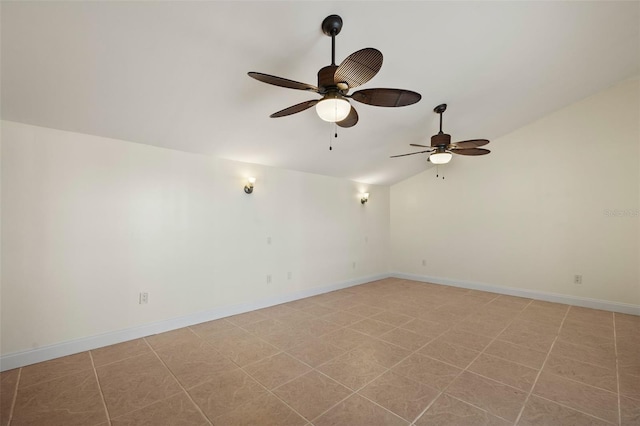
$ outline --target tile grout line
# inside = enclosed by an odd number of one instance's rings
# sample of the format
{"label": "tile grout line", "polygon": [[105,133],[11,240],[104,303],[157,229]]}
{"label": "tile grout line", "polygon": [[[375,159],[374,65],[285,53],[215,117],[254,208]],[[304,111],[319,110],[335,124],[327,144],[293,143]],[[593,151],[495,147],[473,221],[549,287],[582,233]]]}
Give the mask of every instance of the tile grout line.
{"label": "tile grout line", "polygon": [[[428,341],[423,345],[417,348],[399,361],[391,366],[387,370],[366,383],[362,386],[356,390],[350,395],[345,398],[332,406],[314,418],[313,420],[316,420],[323,415],[353,395],[357,394],[361,397],[364,398],[387,411],[390,412],[400,418],[404,421],[401,417],[384,407],[374,401],[371,400],[365,396],[358,393],[360,391],[371,383],[379,378],[383,375],[389,372],[398,365],[413,355],[418,353],[422,349],[443,335],[450,331],[453,327],[448,328]],[[428,405],[413,421],[408,421],[410,425],[413,425],[418,418],[423,415],[440,396],[443,392],[442,390]],[[489,301],[479,306],[484,306],[488,304],[492,301],[498,298],[498,295]],[[401,348],[401,347],[392,343],[380,339],[376,339],[383,342],[388,343]],[[394,330],[402,328],[400,326],[396,326]],[[407,378],[417,383],[422,383],[414,380]],[[333,380],[335,380],[330,377],[325,374],[325,375]],[[319,373],[324,374],[320,371],[318,370]],[[326,363],[324,363],[319,365],[320,366]],[[413,319],[419,319],[418,317]],[[443,361],[435,360],[441,362]],[[392,329],[389,332],[393,331]],[[430,357],[428,358],[435,359]],[[353,350],[357,348],[351,349]]]}
{"label": "tile grout line", "polygon": [[594,418],[603,422],[609,425],[614,425],[614,423],[612,423],[608,420],[602,418],[582,411],[576,408],[574,408],[563,403],[552,400],[546,397],[541,396],[539,395],[535,395],[535,397],[552,403],[584,415],[591,418]]}
{"label": "tile grout line", "polygon": [[95,365],[91,351],[87,351],[89,354],[94,374],[98,387],[100,393],[101,399],[107,418],[108,424],[110,425],[112,424],[111,419],[106,403],[100,382]]}
{"label": "tile grout line", "polygon": [[[467,369],[483,354],[484,354],[486,349],[494,342],[495,342],[502,333],[516,320],[517,316],[533,303],[533,299],[530,299],[528,303],[521,308],[517,313],[500,331],[480,352],[475,356],[449,384],[442,390],[441,395],[445,393],[449,386],[462,375],[465,371],[474,374],[479,375]],[[491,415],[507,421],[509,420],[492,413],[485,409],[477,406],[468,402],[452,396],[452,397],[481,410]],[[417,421],[426,411],[425,409],[413,422]],[[486,378],[491,380],[502,384],[503,383],[494,379]],[[499,299],[499,296],[491,300],[493,301]],[[481,306],[485,306],[492,302],[489,302]],[[503,384],[512,387],[514,386]]]}
{"label": "tile grout line", "polygon": [[22,368],[19,368],[18,375],[15,388],[13,397],[12,402],[9,413],[9,419],[7,425],[8,426],[10,426],[12,422],[13,418],[14,410],[17,399],[18,389],[19,388],[22,371]]}
{"label": "tile grout line", "polygon": [[618,425],[621,425],[622,420],[621,413],[621,406],[620,385],[620,381],[619,364],[618,360],[617,341],[616,323],[615,318],[616,316],[614,312],[613,317],[613,321],[614,329],[613,327],[614,337],[614,349],[616,360],[616,381],[617,389],[618,411]]}
{"label": "tile grout line", "polygon": [[[149,343],[144,337],[143,340],[151,350],[156,357],[161,363],[173,378],[191,402],[197,409],[198,411],[209,424],[211,426],[213,426],[213,422],[209,418],[202,410],[199,405],[195,403],[190,394],[169,368],[159,356],[153,347]],[[164,398],[164,400],[179,394],[177,393]],[[154,401],[151,405],[162,400]],[[193,334],[197,336],[192,330],[190,330]],[[139,409],[144,408],[143,406]]]}
{"label": "tile grout line", "polygon": [[569,313],[571,309],[571,304],[566,311],[557,333],[551,345],[536,377],[531,387],[519,413],[514,424],[515,425],[519,422],[526,406],[534,390],[538,380],[543,371],[543,370],[556,342],[557,342],[560,332]]}

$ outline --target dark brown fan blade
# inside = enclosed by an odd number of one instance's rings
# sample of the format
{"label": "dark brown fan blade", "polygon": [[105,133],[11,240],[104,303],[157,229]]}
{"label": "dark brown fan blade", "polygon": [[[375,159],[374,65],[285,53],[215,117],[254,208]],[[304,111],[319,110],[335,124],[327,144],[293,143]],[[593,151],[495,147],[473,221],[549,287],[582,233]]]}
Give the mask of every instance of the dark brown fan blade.
{"label": "dark brown fan blade", "polygon": [[336,84],[344,82],[348,84],[349,88],[357,87],[371,80],[378,72],[382,66],[383,56],[381,52],[373,48],[366,48],[350,54],[338,67],[334,75],[334,80]]}
{"label": "dark brown fan blade", "polygon": [[302,83],[275,76],[270,75],[256,72],[249,72],[248,75],[253,78],[259,81],[269,84],[292,89],[303,90],[309,91],[318,92],[318,88],[314,86],[304,83]]}
{"label": "dark brown fan blade", "polygon": [[466,149],[452,149],[451,152],[456,154],[472,156],[485,155],[490,153],[490,150],[481,148],[468,148]]}
{"label": "dark brown fan blade", "polygon": [[410,105],[417,102],[421,99],[421,95],[415,92],[407,90],[397,89],[378,88],[376,89],[366,89],[354,92],[351,96],[352,99],[366,104],[385,107],[398,107]]}
{"label": "dark brown fan blade", "polygon": [[483,146],[489,143],[489,140],[483,139],[472,139],[474,140],[469,140],[458,142],[451,144],[452,148],[455,147],[463,149],[472,148],[477,148],[481,146]]}
{"label": "dark brown fan blade", "polygon": [[354,107],[352,105],[349,113],[347,117],[341,121],[335,123],[339,126],[345,128],[353,127],[358,121],[358,114]]}
{"label": "dark brown fan blade", "polygon": [[419,144],[410,144],[410,146],[421,147],[428,148],[432,148],[429,146],[427,146]]}
{"label": "dark brown fan blade", "polygon": [[277,112],[270,115],[271,118],[276,118],[291,115],[305,110],[312,107],[320,101],[318,100],[309,100],[311,101],[306,101],[287,108]]}
{"label": "dark brown fan blade", "polygon": [[432,152],[432,150],[423,150],[425,151],[421,151],[412,153],[397,155],[392,156],[389,158],[394,158],[406,156],[413,155],[417,154],[428,153]]}

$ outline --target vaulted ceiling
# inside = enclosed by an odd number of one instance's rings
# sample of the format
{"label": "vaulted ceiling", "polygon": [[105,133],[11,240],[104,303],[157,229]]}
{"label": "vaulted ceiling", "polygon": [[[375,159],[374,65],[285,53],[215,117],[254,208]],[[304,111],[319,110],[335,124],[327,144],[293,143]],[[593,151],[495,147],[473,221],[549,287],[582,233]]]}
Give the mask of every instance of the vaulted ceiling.
{"label": "vaulted ceiling", "polygon": [[[475,138],[495,139],[560,108],[640,72],[640,2],[328,2],[289,1],[227,2],[111,2],[3,2],[1,6],[1,111],[3,119],[209,155],[217,157],[346,178],[374,184],[391,184],[428,168],[425,155],[389,159],[390,155],[411,152],[408,143],[426,143],[437,130],[437,117],[432,110],[436,104],[449,103],[444,129],[456,140]],[[381,72],[362,88],[391,87],[410,89],[423,94],[420,103],[402,108],[381,108],[356,103],[361,120],[354,128],[339,129],[332,152],[328,148],[334,126],[319,119],[313,109],[289,117],[270,119],[271,113],[306,100],[318,98],[316,94],[266,85],[247,77],[247,71],[258,71],[316,85],[316,71],[330,63],[331,41],[319,28],[323,19],[333,13],[341,15],[345,25],[336,40],[336,62],[364,47],[378,48],[385,55]],[[487,147],[499,151],[499,143]],[[483,161],[481,157],[461,161]]]}

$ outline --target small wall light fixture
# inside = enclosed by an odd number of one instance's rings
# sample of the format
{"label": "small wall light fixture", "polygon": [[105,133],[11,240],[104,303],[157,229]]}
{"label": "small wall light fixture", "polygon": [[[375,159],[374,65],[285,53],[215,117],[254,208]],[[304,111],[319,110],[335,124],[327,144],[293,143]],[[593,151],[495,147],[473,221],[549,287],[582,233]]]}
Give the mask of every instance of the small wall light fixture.
{"label": "small wall light fixture", "polygon": [[363,205],[368,202],[369,197],[369,193],[362,193],[361,196],[361,200],[360,200]]}
{"label": "small wall light fixture", "polygon": [[246,194],[250,194],[253,192],[254,186],[256,179],[255,177],[249,177],[247,180],[247,182],[244,187],[244,191]]}

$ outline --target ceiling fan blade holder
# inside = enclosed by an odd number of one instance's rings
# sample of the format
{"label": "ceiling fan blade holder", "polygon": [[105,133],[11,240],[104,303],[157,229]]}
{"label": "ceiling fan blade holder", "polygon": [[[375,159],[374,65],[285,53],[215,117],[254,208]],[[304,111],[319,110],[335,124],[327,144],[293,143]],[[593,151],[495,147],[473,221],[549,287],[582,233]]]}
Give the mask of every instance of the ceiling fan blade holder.
{"label": "ceiling fan blade holder", "polygon": [[429,148],[431,147],[429,146],[428,146],[420,144],[412,144],[414,143],[410,144],[410,146],[420,147]]}

